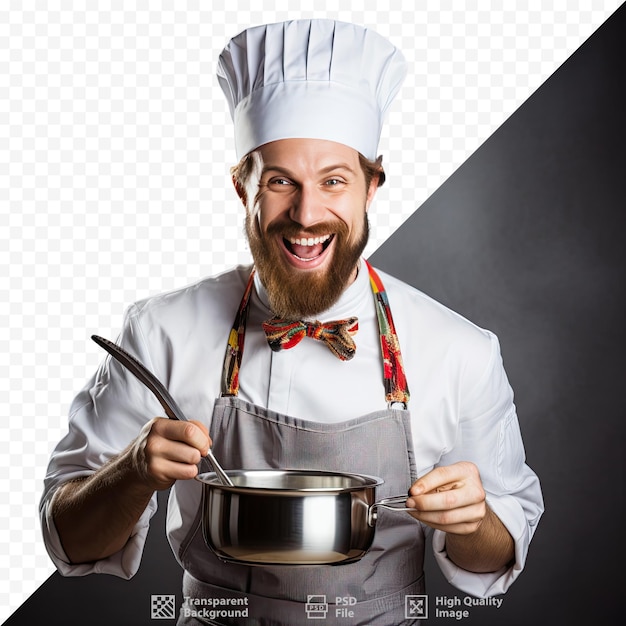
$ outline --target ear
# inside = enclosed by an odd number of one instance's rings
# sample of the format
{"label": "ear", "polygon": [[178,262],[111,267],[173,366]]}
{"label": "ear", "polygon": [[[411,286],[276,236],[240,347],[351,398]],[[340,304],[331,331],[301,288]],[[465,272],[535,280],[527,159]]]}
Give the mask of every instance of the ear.
{"label": "ear", "polygon": [[246,208],[247,206],[247,198],[246,193],[244,188],[234,176],[231,179],[236,192],[241,201]]}

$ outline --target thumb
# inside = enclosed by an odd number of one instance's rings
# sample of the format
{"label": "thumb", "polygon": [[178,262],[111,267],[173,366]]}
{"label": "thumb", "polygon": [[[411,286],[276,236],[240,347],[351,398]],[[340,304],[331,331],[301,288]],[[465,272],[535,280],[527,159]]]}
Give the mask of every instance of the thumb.
{"label": "thumb", "polygon": [[212,445],[212,441],[209,435],[209,431],[205,424],[197,420],[189,420],[190,423],[192,423],[200,429],[207,438],[208,442],[207,450],[204,454],[208,453],[208,447],[209,449]]}

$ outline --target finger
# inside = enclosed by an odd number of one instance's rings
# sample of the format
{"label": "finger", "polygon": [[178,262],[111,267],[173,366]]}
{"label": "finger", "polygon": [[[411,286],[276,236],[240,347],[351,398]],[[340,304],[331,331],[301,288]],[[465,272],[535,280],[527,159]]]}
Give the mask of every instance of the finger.
{"label": "finger", "polygon": [[153,460],[157,461],[162,459],[170,462],[188,464],[196,464],[200,462],[201,454],[198,449],[185,443],[179,441],[168,439],[158,435],[154,435],[146,440],[145,451],[148,464]]}
{"label": "finger", "polygon": [[433,528],[447,532],[457,534],[468,534],[475,531],[481,523],[484,518],[486,511],[486,507],[480,503],[478,504],[442,511],[419,511],[411,513],[415,518]]}
{"label": "finger", "polygon": [[197,420],[189,420],[189,423],[196,424],[194,425],[198,426],[207,437],[209,436],[209,432],[208,429],[205,424]]}
{"label": "finger", "polygon": [[156,481],[158,485],[170,486],[174,481],[194,478],[198,473],[198,464],[202,456],[198,449],[180,441],[166,438],[156,432],[152,432],[145,442],[143,453],[145,471],[150,480]]}
{"label": "finger", "polygon": [[209,435],[209,431],[205,424],[199,421],[195,420],[190,420],[190,424],[191,423],[199,427],[204,435],[206,436],[206,449],[200,449],[202,456],[206,456],[210,447],[212,446],[212,441]]}
{"label": "finger", "polygon": [[450,483],[437,488],[433,491],[420,495],[410,495],[407,501],[407,506],[411,508],[415,508],[420,511],[445,511],[475,505],[483,505],[485,501],[486,495],[481,483],[468,480],[462,483]]}
{"label": "finger", "polygon": [[425,493],[449,490],[457,488],[469,480],[479,480],[479,475],[477,467],[473,463],[467,462],[459,462],[451,465],[438,467],[432,470],[417,480],[410,489],[410,495],[420,495]]}
{"label": "finger", "polygon": [[407,506],[411,508],[415,508],[420,511],[445,511],[470,505],[477,503],[481,499],[468,488],[463,488],[459,487],[449,488],[446,486],[438,491],[430,492],[422,495],[414,496],[410,495],[407,501]]}
{"label": "finger", "polygon": [[160,484],[170,485],[177,480],[184,480],[193,479],[198,473],[198,468],[197,464],[191,463],[179,462],[163,457],[149,457],[147,460],[147,472],[150,478]]}
{"label": "finger", "polygon": [[168,440],[181,442],[198,450],[202,455],[206,455],[210,446],[210,441],[206,428],[203,428],[200,422],[192,421],[185,422],[163,418],[155,420],[152,428],[152,432]]}
{"label": "finger", "polygon": [[410,495],[419,495],[435,491],[438,489],[447,489],[449,485],[453,485],[460,477],[455,465],[445,466],[435,468],[417,480],[411,487],[409,491]]}

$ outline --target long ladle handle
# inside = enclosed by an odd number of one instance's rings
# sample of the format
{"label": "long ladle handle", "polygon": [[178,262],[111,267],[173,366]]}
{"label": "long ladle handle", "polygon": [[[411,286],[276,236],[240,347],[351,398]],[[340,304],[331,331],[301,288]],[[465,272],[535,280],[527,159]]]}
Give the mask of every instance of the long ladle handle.
{"label": "long ladle handle", "polygon": [[[114,358],[125,367],[154,394],[163,408],[168,418],[183,421],[189,421],[162,383],[137,359],[113,342],[96,335],[92,335],[92,340],[105,350]],[[223,485],[233,486],[232,482],[218,462],[210,449],[206,457]]]}

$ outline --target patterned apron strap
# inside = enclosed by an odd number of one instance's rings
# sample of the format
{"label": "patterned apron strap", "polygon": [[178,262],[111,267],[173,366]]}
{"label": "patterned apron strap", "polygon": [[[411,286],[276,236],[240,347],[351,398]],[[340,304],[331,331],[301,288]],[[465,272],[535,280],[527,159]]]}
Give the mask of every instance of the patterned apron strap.
{"label": "patterned apron strap", "polygon": [[[391,407],[396,404],[403,404],[407,408],[410,395],[404,370],[400,348],[386,292],[379,276],[368,262],[364,260],[369,273],[370,283],[375,300],[383,364],[383,380],[387,403]],[[255,271],[253,267],[229,336],[224,363],[222,381],[222,396],[237,396],[239,388],[239,372],[243,354],[245,334],[251,292],[253,287]]]}
{"label": "patterned apron strap", "polygon": [[239,388],[239,372],[243,354],[245,335],[249,306],[250,296],[254,282],[255,269],[253,267],[229,336],[223,368],[222,379],[222,396],[237,396]]}
{"label": "patterned apron strap", "polygon": [[386,292],[380,278],[368,261],[364,260],[369,272],[370,282],[375,299],[383,363],[383,374],[386,400],[390,408],[397,403],[403,404],[406,410],[410,396],[404,369],[400,347]]}

